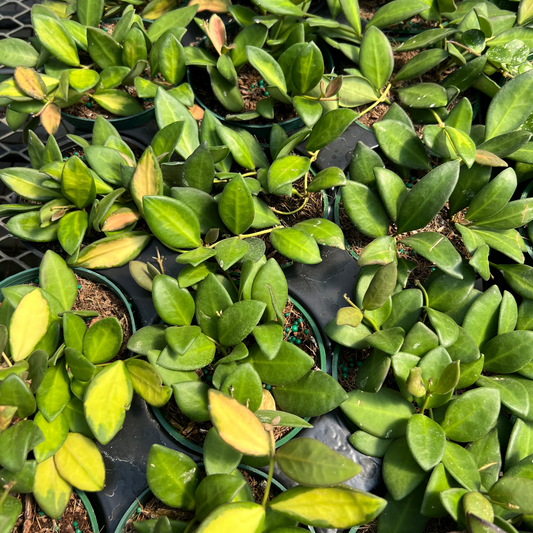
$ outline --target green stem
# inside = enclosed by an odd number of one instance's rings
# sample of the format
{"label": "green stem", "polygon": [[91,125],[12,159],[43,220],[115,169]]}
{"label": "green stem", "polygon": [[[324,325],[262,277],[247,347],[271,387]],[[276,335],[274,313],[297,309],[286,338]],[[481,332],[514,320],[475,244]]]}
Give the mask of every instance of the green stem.
{"label": "green stem", "polygon": [[234,281],[231,277],[231,276],[228,271],[225,271],[224,273],[235,289],[238,294],[239,291]]}
{"label": "green stem", "polygon": [[8,495],[10,490],[14,485],[15,482],[11,482],[6,485],[5,484],[5,489],[3,494],[0,497],[0,506],[1,508]]}
{"label": "green stem", "polygon": [[370,111],[378,105],[384,102],[385,101],[389,101],[387,97],[391,87],[391,83],[389,83],[379,99],[366,109],[360,114],[358,115],[357,119],[361,118],[364,115]]}
{"label": "green stem", "polygon": [[10,368],[12,365],[12,364],[5,353],[3,352],[2,351],[2,356]]}
{"label": "green stem", "polygon": [[193,525],[197,522],[196,518],[193,518],[188,524],[185,530],[184,529],[184,533],[189,533],[191,530]]}
{"label": "green stem", "polygon": [[277,210],[273,208],[270,209],[275,213],[279,215],[284,215],[286,216],[298,213],[299,212],[304,209],[309,199],[309,197],[305,197],[305,198],[301,206],[294,210],[289,212],[285,212]]}
{"label": "green stem", "polygon": [[272,232],[273,230],[282,228],[284,226],[279,225],[278,226],[257,232],[249,234],[242,234],[238,235],[238,238],[242,240],[243,239],[254,237]]}
{"label": "green stem", "polygon": [[257,172],[253,171],[254,172],[251,172],[243,174],[242,175],[243,178],[246,177],[254,176],[257,175]]}
{"label": "green stem", "polygon": [[427,395],[426,396],[424,402],[421,409],[421,414],[424,414],[425,410],[426,410],[430,395],[429,392],[425,394]]}
{"label": "green stem", "polygon": [[438,115],[433,109],[429,110],[432,112],[435,118],[436,119],[439,126],[439,127],[444,128],[445,128],[445,124]]}
{"label": "green stem", "polygon": [[220,183],[228,183],[229,179],[215,179],[214,178],[213,183],[217,184]]}
{"label": "green stem", "polygon": [[304,196],[298,192],[295,188],[292,188],[292,194],[299,197],[300,198],[304,198]]}
{"label": "green stem", "polygon": [[467,46],[456,41],[447,41],[448,43],[452,43],[453,45],[458,46],[477,56],[478,57],[482,56],[481,55],[481,54],[476,52],[472,49]]}
{"label": "green stem", "polygon": [[434,419],[433,410],[431,407],[429,410],[430,417],[433,421]]}
{"label": "green stem", "polygon": [[429,307],[429,298],[427,292],[419,280],[416,280],[416,283],[415,283],[420,289],[423,292],[425,304],[426,307]]}
{"label": "green stem", "polygon": [[275,463],[275,443],[273,434],[273,430],[269,431],[271,446],[270,458],[269,463],[269,472],[267,481],[267,485],[265,491],[262,504],[263,508],[266,509],[266,507],[272,482],[273,474]]}
{"label": "green stem", "polygon": [[282,16],[279,21],[278,26],[276,30],[276,32],[273,38],[273,40],[275,40],[277,39],[285,18],[286,17]]}

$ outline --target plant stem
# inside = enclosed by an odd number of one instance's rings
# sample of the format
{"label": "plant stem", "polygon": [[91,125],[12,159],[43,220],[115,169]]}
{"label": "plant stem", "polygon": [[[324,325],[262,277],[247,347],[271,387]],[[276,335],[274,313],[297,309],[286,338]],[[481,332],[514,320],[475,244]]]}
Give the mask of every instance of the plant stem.
{"label": "plant stem", "polygon": [[158,264],[160,268],[161,273],[164,274],[165,274],[163,263],[163,259],[159,251],[158,247],[156,247],[156,249],[157,257],[153,257],[152,259],[154,259]]}
{"label": "plant stem", "polygon": [[234,281],[231,277],[231,276],[228,271],[225,271],[224,273],[235,289],[238,294],[239,291]]}
{"label": "plant stem", "polygon": [[271,208],[271,210],[275,213],[279,215],[290,215],[295,214],[302,210],[306,205],[309,199],[309,197],[307,196],[300,207],[292,211],[288,212],[284,212],[274,209],[276,208]]}
{"label": "plant stem", "polygon": [[254,172],[251,172],[243,174],[242,175],[243,178],[246,177],[254,176],[257,175],[257,172],[253,171]]}
{"label": "plant stem", "polygon": [[242,234],[238,235],[238,238],[242,240],[243,239],[254,237],[272,232],[273,230],[282,228],[284,226],[279,225],[278,226],[257,232],[249,234]]}
{"label": "plant stem", "polygon": [[262,504],[263,508],[266,509],[266,507],[272,482],[273,472],[275,464],[275,444],[273,432],[273,428],[269,432],[271,447],[270,457],[269,464],[269,472],[267,481],[267,485],[265,491]]}
{"label": "plant stem", "polygon": [[439,127],[444,128],[445,128],[445,124],[438,115],[432,108],[431,111],[436,119],[439,126]]}
{"label": "plant stem", "polygon": [[191,530],[193,525],[197,522],[196,518],[193,518],[188,524],[186,528],[183,533],[189,533]]}
{"label": "plant stem", "polygon": [[4,492],[0,497],[0,507],[2,506],[7,497],[9,493],[9,492],[14,485],[16,483],[13,481],[4,486]]}
{"label": "plant stem", "polygon": [[357,119],[361,118],[364,115],[370,111],[378,105],[384,102],[385,101],[389,101],[387,97],[391,87],[391,83],[389,83],[382,94],[378,100],[371,105],[360,114],[358,115]]}
{"label": "plant stem", "polygon": [[481,54],[476,52],[472,49],[467,46],[456,41],[447,41],[448,43],[452,43],[453,45],[458,46],[477,56],[478,57],[482,56],[481,55]]}
{"label": "plant stem", "polygon": [[367,315],[363,312],[363,319],[367,321],[374,329],[376,332],[379,331],[379,328],[373,319],[372,319]]}
{"label": "plant stem", "polygon": [[429,410],[430,417],[433,421],[434,419],[433,410],[431,407]]}
{"label": "plant stem", "polygon": [[424,297],[425,305],[427,307],[429,307],[429,298],[427,292],[419,280],[416,280],[415,285],[418,286],[423,293]]}
{"label": "plant stem", "polygon": [[8,365],[9,367],[13,366],[12,364],[5,353],[3,352],[2,351],[2,356]]}
{"label": "plant stem", "polygon": [[421,414],[424,414],[425,411],[428,403],[429,401],[429,396],[430,396],[429,392],[427,393],[426,394],[425,399],[421,409]]}

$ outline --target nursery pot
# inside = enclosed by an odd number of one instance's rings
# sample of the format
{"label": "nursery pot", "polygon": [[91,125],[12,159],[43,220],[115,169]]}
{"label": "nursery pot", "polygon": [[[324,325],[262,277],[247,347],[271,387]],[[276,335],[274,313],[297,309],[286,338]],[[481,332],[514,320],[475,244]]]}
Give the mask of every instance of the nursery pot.
{"label": "nursery pot", "polygon": [[[124,533],[125,528],[128,521],[138,513],[136,511],[139,506],[143,506],[147,502],[154,496],[152,492],[149,488],[142,492],[140,496],[134,500],[120,521],[114,533]],[[254,477],[266,481],[268,477],[265,473],[255,468],[242,464],[238,466],[238,468],[247,472]],[[286,488],[280,483],[276,479],[272,478],[272,486],[276,488],[281,492],[285,492]],[[308,526],[308,530],[315,533],[315,530],[312,526]],[[351,528],[350,533],[357,531],[357,528]],[[197,466],[203,466],[202,462]]]}
{"label": "nursery pot", "polygon": [[91,526],[92,532],[95,533],[99,533],[100,529],[94,509],[89,500],[86,494],[82,490],[74,489],[80,498],[88,514]]}
{"label": "nursery pot", "polygon": [[[132,333],[133,335],[136,331],[135,321],[130,304],[118,287],[105,277],[93,271],[82,268],[73,268],[72,270],[81,277],[93,282],[103,285],[114,293],[121,301],[127,310],[132,329]],[[35,282],[37,282],[39,277],[39,268],[35,268],[20,272],[0,282],[0,289],[7,287]],[[5,299],[0,291],[0,303]]]}
{"label": "nursery pot", "polygon": [[[309,324],[319,348],[319,360],[317,363],[321,371],[327,372],[326,352],[321,334],[314,320],[305,309],[305,308],[292,298],[290,300],[293,304],[303,315]],[[157,419],[165,429],[178,443],[195,452],[202,455],[204,450],[199,446],[191,442],[182,436],[170,423],[160,409],[156,407],[152,408]],[[293,428],[291,431],[276,442],[276,449],[289,441],[299,433],[304,428]],[[304,419],[308,421],[309,417]]]}
{"label": "nursery pot", "polygon": [[[196,94],[193,69],[187,66],[187,80],[195,94],[195,99],[199,106],[205,110],[209,110],[220,121],[228,126],[242,128],[258,138],[263,139],[269,139],[271,130],[274,123],[261,125],[255,125],[249,124],[245,121],[229,121],[212,111]],[[276,124],[280,126],[289,134],[293,133],[297,130],[304,127],[304,123],[299,116]],[[333,59],[328,47],[319,39],[318,45],[323,55],[324,59],[325,72],[331,72],[334,67]],[[208,37],[204,37],[198,44],[199,47],[206,48],[209,42]],[[236,23],[229,23],[226,28],[229,33],[238,27]]]}

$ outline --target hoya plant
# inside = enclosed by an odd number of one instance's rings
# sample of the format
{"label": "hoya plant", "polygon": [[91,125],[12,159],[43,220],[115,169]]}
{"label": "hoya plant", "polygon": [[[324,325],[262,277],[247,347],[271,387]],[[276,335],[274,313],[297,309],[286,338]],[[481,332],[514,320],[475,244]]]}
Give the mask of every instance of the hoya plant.
{"label": "hoya plant", "polygon": [[[111,124],[101,117],[97,117],[91,141],[74,135],[69,138],[78,145],[64,155],[52,135],[44,146],[35,133],[30,131],[28,149],[33,169],[13,167],[0,172],[0,179],[22,199],[19,203],[5,205],[0,209],[1,216],[10,216],[7,226],[10,232],[24,241],[43,243],[58,241],[72,265],[93,268],[107,268],[124,264],[139,254],[150,241],[149,233],[135,230],[136,225],[143,216],[140,183],[153,175],[160,176],[157,154],[160,147],[161,135],[155,137],[152,145],[142,153],[135,153]],[[154,194],[163,193],[162,179],[155,182]],[[181,130],[174,128],[173,133],[178,139]]]}
{"label": "hoya plant", "polygon": [[[185,53],[180,41],[197,10],[196,6],[183,8],[163,16],[146,30],[142,21],[130,5],[112,28],[112,34],[100,27],[101,13],[91,4],[80,21],[60,17],[46,6],[36,5],[32,8],[32,24],[36,35],[30,43],[14,37],[2,40],[1,49],[6,58],[6,65],[15,69],[14,76],[0,84],[0,97],[7,106],[7,120],[12,129],[18,129],[29,119],[27,127],[34,130],[39,121],[50,135],[55,134],[61,121],[62,110],[80,102],[88,108],[99,106],[106,112],[118,116],[132,116],[144,111],[140,98],[153,98],[159,85],[169,89],[180,82],[185,73]],[[174,96],[188,103],[192,98],[190,87],[184,85],[172,89]]]}
{"label": "hoya plant", "polygon": [[[305,531],[299,524],[330,528],[348,528],[369,522],[381,513],[387,504],[384,499],[366,492],[348,487],[342,483],[360,473],[360,466],[315,440],[307,438],[295,439],[277,450],[274,446],[274,427],[280,423],[279,416],[267,423],[262,422],[253,412],[229,396],[219,391],[211,390],[208,396],[209,415],[214,427],[210,446],[206,448],[204,456],[205,478],[198,466],[185,454],[157,445],[152,446],[147,463],[147,481],[154,495],[166,505],[194,512],[190,522],[170,522],[166,516],[150,523],[136,522],[137,529],[144,532],[169,531],[173,528],[208,533],[236,529],[245,533],[260,531],[296,532]],[[237,468],[243,455],[269,458],[268,479],[262,502],[256,503],[246,482]],[[271,498],[273,469],[276,464],[292,480],[299,484]]]}
{"label": "hoya plant", "polygon": [[[260,255],[244,241],[234,238],[217,247],[212,256],[218,261],[197,263],[193,259],[194,251],[178,256],[177,261],[182,264],[188,263],[176,279],[162,273],[152,265],[133,261],[130,265],[131,274],[139,284],[151,291],[155,308],[164,324],[142,328],[130,339],[128,346],[138,357],[145,356],[164,382],[168,391],[173,391],[175,401],[180,411],[191,420],[199,422],[209,421],[207,398],[210,390],[216,389],[230,395],[266,421],[279,416],[283,425],[289,427],[309,427],[300,417],[318,416],[332,410],[345,400],[345,394],[333,378],[319,369],[323,362],[317,352],[314,357],[299,347],[302,339],[293,337],[300,325],[286,326],[288,291],[285,275],[275,259]],[[238,262],[241,270],[238,289],[231,279],[220,274]],[[313,390],[313,397],[309,398],[309,390]]]}
{"label": "hoya plant", "polygon": [[[344,248],[341,232],[330,221],[315,217],[308,219],[304,215],[298,223],[290,228],[290,216],[302,213],[312,194],[318,194],[322,203],[321,191],[345,183],[345,177],[340,169],[327,169],[312,177],[311,165],[322,148],[337,137],[347,127],[347,123],[334,123],[338,110],[325,114],[313,128],[307,128],[289,137],[280,126],[273,128],[269,148],[269,158],[255,138],[244,130],[234,130],[220,123],[213,114],[205,112],[200,133],[188,109],[162,89],[156,95],[156,118],[162,131],[184,121],[183,132],[177,145],[172,146],[185,161],[162,162],[161,167],[164,182],[171,187],[169,197],[144,193],[143,208],[145,218],[153,234],[172,249],[182,252],[190,251],[196,265],[213,256],[219,248],[238,241],[242,254],[246,253],[247,241],[253,238],[269,235],[271,244],[283,255],[295,261],[313,264],[321,261],[318,244]],[[306,138],[309,157],[292,155],[294,148]],[[297,198],[296,207],[290,210],[276,205],[285,198]],[[299,180],[303,183],[298,191],[293,184]],[[230,268],[227,262],[223,269]]]}
{"label": "hoya plant", "polygon": [[[398,521],[411,531],[423,531],[429,519],[450,515],[462,530],[467,525],[469,531],[500,531],[491,524],[510,532],[522,522],[528,523],[532,502],[523,496],[529,489],[529,476],[524,473],[525,459],[532,453],[529,444],[529,406],[532,391],[531,302],[525,298],[519,305],[512,294],[492,286],[483,293],[476,289],[474,269],[464,262],[462,280],[438,270],[420,288],[403,290],[398,283],[394,262],[384,266],[367,266],[362,269],[355,290],[355,300],[360,303],[340,310],[336,319],[327,326],[327,333],[341,345],[356,350],[372,348],[357,372],[357,387],[340,407],[359,429],[349,439],[360,452],[383,458],[383,478],[388,491],[388,507],[378,520],[378,531],[388,531]],[[391,367],[394,379],[387,379]],[[480,522],[486,529],[475,529]]]}
{"label": "hoya plant", "polygon": [[[484,279],[490,279],[489,251],[493,249],[506,255],[517,263],[524,264],[525,243],[517,229],[528,224],[533,218],[530,199],[512,200],[518,181],[517,175],[504,159],[527,164],[531,133],[519,129],[532,110],[515,106],[522,89],[530,83],[531,75],[526,72],[506,84],[491,102],[487,114],[487,124],[472,126],[472,106],[466,98],[460,99],[443,122],[435,112],[438,124],[424,126],[422,141],[418,136],[410,119],[400,107],[394,104],[380,122],[373,125],[381,152],[388,158],[385,162],[379,155],[360,142],[355,150],[350,166],[350,178],[342,188],[342,201],[347,215],[358,231],[374,240],[361,252],[360,265],[394,260],[405,245],[450,275],[461,276],[461,255],[447,238],[455,231],[460,235],[470,262]],[[431,228],[437,215],[446,219],[450,229],[449,234]],[[447,162],[435,166],[431,156]],[[496,175],[497,168],[505,169]]]}

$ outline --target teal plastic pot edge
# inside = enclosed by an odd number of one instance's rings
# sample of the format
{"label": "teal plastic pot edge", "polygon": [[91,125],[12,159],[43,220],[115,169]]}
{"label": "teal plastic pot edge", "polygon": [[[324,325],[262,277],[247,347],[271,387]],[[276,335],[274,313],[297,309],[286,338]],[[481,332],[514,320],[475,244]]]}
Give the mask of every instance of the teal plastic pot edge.
{"label": "teal plastic pot edge", "polygon": [[80,498],[88,514],[91,526],[92,532],[96,533],[100,531],[100,529],[94,509],[90,501],[85,493],[81,490],[75,489],[76,492]]}
{"label": "teal plastic pot edge", "polygon": [[[72,270],[80,276],[96,283],[100,283],[108,288],[119,297],[126,308],[128,313],[132,328],[132,334],[136,332],[136,328],[135,321],[132,310],[129,303],[124,294],[117,286],[104,276],[83,268],[73,268]],[[0,282],[0,289],[11,286],[28,283],[34,281],[39,278],[39,267],[20,272]],[[0,290],[0,303],[4,299]]]}
{"label": "teal plastic pot edge", "polygon": [[[186,439],[173,427],[165,417],[162,411],[158,408],[152,407],[154,414],[159,422],[170,435],[174,439],[187,448],[199,454],[203,454],[203,448],[202,448]],[[313,332],[319,348],[320,359],[319,364],[320,369],[325,372],[327,368],[326,353],[322,337],[314,320],[309,314],[304,307],[292,298],[289,299],[303,315],[308,322]],[[276,442],[276,449],[286,443],[298,434],[304,428],[293,428],[288,434]],[[309,417],[304,420],[308,421]]]}
{"label": "teal plastic pot edge", "polygon": [[[122,117],[114,119],[107,119],[118,131],[130,130],[143,125],[155,119],[155,108],[153,107],[138,114],[126,117]],[[67,114],[66,112],[62,111],[62,118],[80,130],[92,132],[95,122],[93,119],[88,119]]]}

